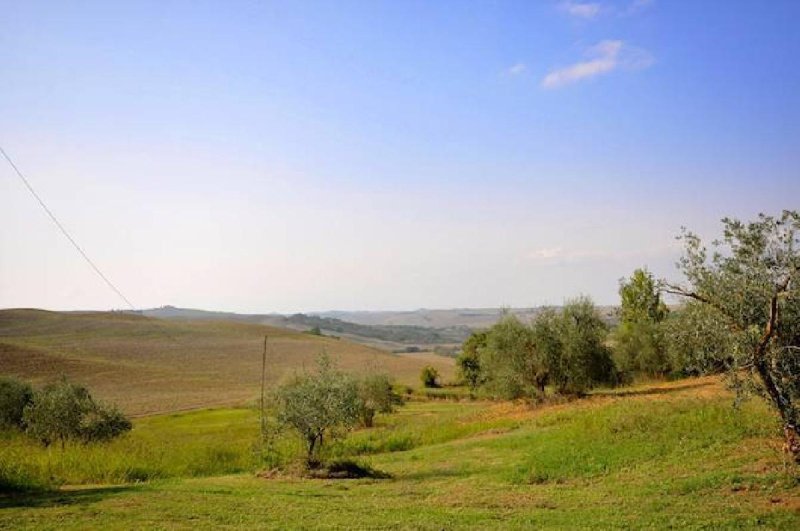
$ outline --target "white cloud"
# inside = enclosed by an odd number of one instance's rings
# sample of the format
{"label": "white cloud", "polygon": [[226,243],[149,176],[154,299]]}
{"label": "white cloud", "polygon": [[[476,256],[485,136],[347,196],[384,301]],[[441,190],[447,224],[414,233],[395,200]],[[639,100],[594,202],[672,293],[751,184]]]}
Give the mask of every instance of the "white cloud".
{"label": "white cloud", "polygon": [[570,15],[581,18],[588,19],[592,18],[600,12],[602,6],[598,3],[589,3],[566,1],[559,4],[559,8]]}
{"label": "white cloud", "polygon": [[618,68],[631,69],[638,69],[645,68],[651,65],[653,61],[652,56],[644,50],[626,45],[620,40],[605,40],[587,49],[585,53],[590,59],[585,61],[579,62],[566,67],[551,70],[541,81],[541,87],[547,89],[554,89],[562,86],[610,72]]}
{"label": "white cloud", "polygon": [[509,75],[514,76],[519,75],[523,73],[527,70],[527,66],[523,63],[517,63],[507,69],[506,72]]}

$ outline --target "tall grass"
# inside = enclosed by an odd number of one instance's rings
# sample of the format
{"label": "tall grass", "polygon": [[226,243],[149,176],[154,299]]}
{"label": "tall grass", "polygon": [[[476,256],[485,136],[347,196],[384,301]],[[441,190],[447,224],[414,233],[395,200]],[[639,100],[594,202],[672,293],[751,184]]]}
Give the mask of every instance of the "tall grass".
{"label": "tall grass", "polygon": [[0,480],[18,488],[64,484],[104,483],[108,484],[144,481],[157,478],[205,476],[240,472],[255,469],[256,459],[252,446],[258,431],[258,418],[252,410],[211,410],[155,417],[138,420],[131,433],[111,442],[93,445],[68,444],[64,450],[57,446],[45,448],[35,443],[23,434],[6,432],[3,436],[3,444],[0,450]]}

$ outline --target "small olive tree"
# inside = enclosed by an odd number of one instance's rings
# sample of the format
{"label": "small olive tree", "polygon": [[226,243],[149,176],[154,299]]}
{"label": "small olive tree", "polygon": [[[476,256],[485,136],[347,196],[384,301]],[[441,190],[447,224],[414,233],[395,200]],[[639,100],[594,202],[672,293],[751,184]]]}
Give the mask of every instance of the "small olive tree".
{"label": "small olive tree", "polygon": [[328,356],[323,354],[318,360],[316,371],[299,374],[278,388],[275,394],[278,421],[294,429],[304,441],[306,453],[306,464],[311,468],[317,467],[322,462],[320,457],[325,441],[329,438],[335,438],[355,426],[359,419],[362,410],[358,386],[355,379],[335,368]]}
{"label": "small olive tree", "polygon": [[747,223],[731,218],[723,218],[723,238],[712,243],[712,253],[708,251],[699,236],[684,229],[682,236],[685,251],[678,265],[686,278],[685,284],[663,283],[663,290],[692,301],[698,322],[708,327],[712,321],[717,323],[712,330],[724,337],[723,348],[706,349],[706,354],[717,357],[715,361],[728,367],[737,391],[756,390],[765,397],[781,417],[786,439],[786,450],[800,463],[800,299],[800,212],[784,211],[778,218],[761,214],[756,220]]}
{"label": "small olive tree", "polygon": [[130,430],[132,426],[131,422],[120,412],[115,407],[96,402],[86,387],[63,380],[57,383],[48,385],[34,393],[32,401],[24,408],[23,419],[27,433],[47,447],[58,440],[63,448],[68,440],[74,440],[84,443],[110,440]]}
{"label": "small olive tree", "polygon": [[24,409],[33,400],[33,388],[27,383],[11,377],[0,377],[0,429],[9,428],[24,429],[23,415]]}
{"label": "small olive tree", "polygon": [[480,350],[480,368],[484,371],[486,388],[494,395],[512,399],[530,395],[535,384],[536,376],[539,372],[538,357],[532,330],[511,313],[505,313],[487,332],[485,347]]}
{"label": "small olive tree", "polygon": [[374,423],[374,418],[377,413],[390,413],[394,411],[396,406],[402,404],[402,397],[394,392],[391,378],[385,374],[372,374],[364,377],[357,382],[358,395],[359,401],[359,416],[361,425],[365,427],[372,427]]}

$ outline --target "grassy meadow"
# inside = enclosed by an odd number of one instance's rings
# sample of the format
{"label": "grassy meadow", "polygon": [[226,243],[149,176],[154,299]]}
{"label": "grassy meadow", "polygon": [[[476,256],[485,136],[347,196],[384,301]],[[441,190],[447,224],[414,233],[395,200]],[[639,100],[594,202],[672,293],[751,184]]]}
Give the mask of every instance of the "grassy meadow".
{"label": "grassy meadow", "polygon": [[[797,528],[800,524],[800,491],[796,472],[784,463],[777,425],[770,410],[757,400],[732,409],[732,397],[715,377],[641,386],[613,392],[600,391],[585,399],[556,405],[534,407],[521,403],[416,399],[408,403],[395,415],[378,417],[376,428],[357,430],[330,449],[334,456],[354,458],[392,476],[388,479],[338,480],[303,479],[289,473],[257,476],[263,465],[253,447],[258,435],[258,416],[252,409],[222,408],[137,418],[133,431],[122,439],[92,447],[69,445],[66,450],[37,448],[19,436],[4,435],[0,463],[7,476],[10,462],[33,485],[55,477],[62,486],[60,490],[0,496],[0,526],[32,529],[134,527],[172,528],[241,526],[272,528],[302,527],[451,529],[456,528],[600,527]],[[283,437],[275,446],[287,457],[298,450],[295,440]]]}

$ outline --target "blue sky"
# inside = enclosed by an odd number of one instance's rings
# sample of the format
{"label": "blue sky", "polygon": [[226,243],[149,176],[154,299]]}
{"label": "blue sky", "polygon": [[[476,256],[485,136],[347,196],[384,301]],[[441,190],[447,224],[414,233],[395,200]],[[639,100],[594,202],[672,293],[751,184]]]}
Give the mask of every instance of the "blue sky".
{"label": "blue sky", "polygon": [[[613,2],[78,2],[0,2],[0,141],[69,230],[121,290],[140,308],[165,304],[252,312],[553,304],[583,292],[601,303],[615,303],[617,280],[642,264],[673,278],[678,249],[673,238],[683,224],[713,238],[720,218],[800,208],[800,34],[795,29],[800,2],[617,1]],[[109,308],[122,306],[55,229],[7,166],[1,167],[0,180],[0,307]]]}

